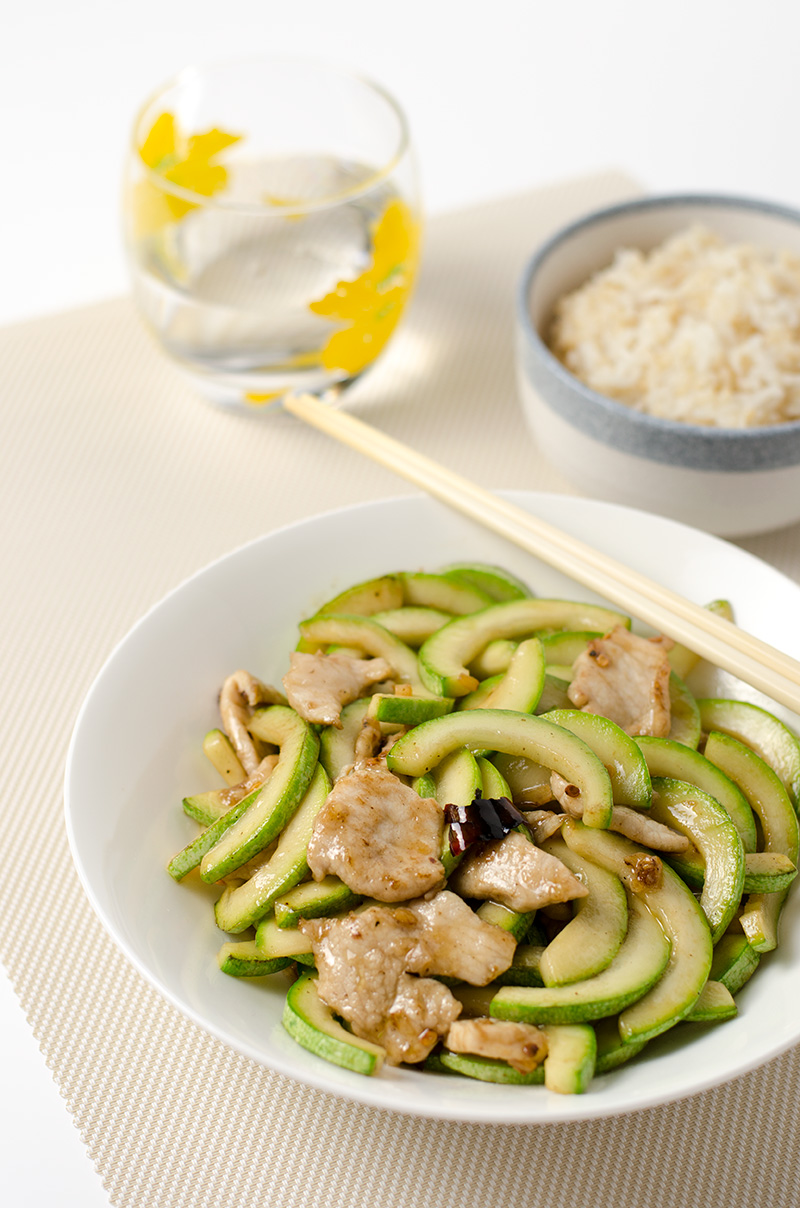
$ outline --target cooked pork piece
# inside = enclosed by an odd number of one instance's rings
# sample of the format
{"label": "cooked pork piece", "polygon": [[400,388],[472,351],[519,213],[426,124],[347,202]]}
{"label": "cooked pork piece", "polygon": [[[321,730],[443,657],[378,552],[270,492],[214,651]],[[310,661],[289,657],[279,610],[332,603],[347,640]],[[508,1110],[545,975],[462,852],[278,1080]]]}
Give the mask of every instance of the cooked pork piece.
{"label": "cooked pork piece", "polygon": [[388,1062],[395,1063],[422,1061],[460,1012],[460,1005],[445,986],[429,979],[411,978],[405,971],[409,955],[419,941],[419,921],[413,912],[403,907],[396,909],[378,906],[339,917],[303,921],[300,929],[310,937],[319,974],[318,989],[321,999],[349,1022],[356,1036],[386,1046]]}
{"label": "cooked pork piece", "polygon": [[[645,813],[623,806],[613,806],[609,829],[622,834],[634,841],[656,850],[678,852],[687,850],[690,845],[689,840],[670,827],[648,817]],[[551,779],[554,796],[566,813],[579,819],[583,814],[584,804],[580,792],[575,791],[577,786],[571,785],[557,773],[553,773]]]}
{"label": "cooked pork piece", "polygon": [[433,798],[422,798],[389,771],[381,759],[363,761],[338,779],[316,819],[308,850],[308,864],[316,881],[332,872],[355,892],[386,902],[406,901],[432,890],[443,882],[445,873],[439,857],[442,850],[443,812]]}
{"label": "cooked pork piece", "polygon": [[620,624],[604,637],[592,640],[575,661],[573,679],[568,690],[569,699],[576,707],[588,712],[605,715],[630,734],[664,736],[670,731],[669,663],[668,650],[672,644],[667,638],[647,639],[631,633]]}
{"label": "cooked pork piece", "polygon": [[407,956],[407,969],[416,973],[454,977],[474,985],[486,985],[511,965],[516,945],[514,938],[502,929],[481,920],[458,895],[445,889],[431,899],[409,903],[408,909],[419,921],[418,945]]}
{"label": "cooked pork piece", "polygon": [[275,689],[263,683],[247,671],[238,670],[224,681],[219,697],[219,708],[223,727],[233,745],[242,765],[249,776],[257,771],[261,758],[248,731],[247,726],[254,709],[260,704],[285,704],[285,698]]}
{"label": "cooked pork piece", "polygon": [[531,1073],[542,1061],[547,1054],[547,1039],[545,1033],[532,1025],[484,1018],[464,1020],[458,1020],[452,1024],[445,1040],[446,1047],[454,1052],[472,1054],[505,1061],[521,1074]]}
{"label": "cooked pork piece", "polygon": [[411,1064],[424,1061],[439,1039],[445,1036],[460,1012],[461,1005],[444,984],[431,978],[421,978],[405,973],[400,977],[395,998],[390,1008],[380,1041],[387,1051],[387,1061],[392,1064],[406,1063]]}
{"label": "cooked pork piece", "polygon": [[515,831],[498,841],[488,843],[483,849],[465,860],[450,879],[450,883],[462,896],[483,899],[491,899],[519,912],[531,911],[555,902],[563,902],[587,895],[588,891],[561,861],[538,848],[523,835]]}
{"label": "cooked pork piece", "polygon": [[366,688],[389,678],[393,670],[383,658],[356,659],[340,654],[308,653],[293,651],[290,656],[291,669],[282,680],[290,704],[300,716],[310,722],[332,725],[341,729],[340,713],[344,705],[360,697]]}
{"label": "cooked pork piece", "polygon": [[614,806],[609,829],[622,834],[636,842],[659,851],[670,852],[679,852],[686,851],[690,845],[688,838],[669,827],[650,818],[646,814],[627,807]]}
{"label": "cooked pork piece", "polygon": [[371,759],[379,753],[383,739],[380,724],[377,719],[366,716],[363,721],[355,743],[354,753],[356,764]]}
{"label": "cooked pork piece", "polygon": [[531,832],[535,844],[541,845],[560,830],[564,822],[564,815],[550,810],[540,809],[536,810],[521,810],[522,814]]}

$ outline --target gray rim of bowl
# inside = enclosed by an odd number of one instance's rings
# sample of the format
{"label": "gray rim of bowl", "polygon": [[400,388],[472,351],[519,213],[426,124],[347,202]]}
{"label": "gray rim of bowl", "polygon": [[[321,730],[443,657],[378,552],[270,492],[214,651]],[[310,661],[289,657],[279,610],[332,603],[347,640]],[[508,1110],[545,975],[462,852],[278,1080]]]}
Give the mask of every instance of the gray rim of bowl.
{"label": "gray rim of bowl", "polygon": [[[523,272],[517,296],[517,317],[526,355],[525,371],[543,403],[572,425],[603,444],[657,462],[701,470],[743,472],[790,467],[800,462],[800,419],[743,429],[703,427],[641,413],[588,387],[575,377],[550,350],[531,321],[528,305],[532,281],[541,266],[558,247],[580,231],[614,217],[644,210],[686,205],[717,207],[752,211],[789,220],[800,227],[800,212],[790,207],[751,198],[709,194],[680,194],[636,199],[596,210],[559,230],[536,250]],[[543,385],[556,383],[556,400],[549,397]]]}

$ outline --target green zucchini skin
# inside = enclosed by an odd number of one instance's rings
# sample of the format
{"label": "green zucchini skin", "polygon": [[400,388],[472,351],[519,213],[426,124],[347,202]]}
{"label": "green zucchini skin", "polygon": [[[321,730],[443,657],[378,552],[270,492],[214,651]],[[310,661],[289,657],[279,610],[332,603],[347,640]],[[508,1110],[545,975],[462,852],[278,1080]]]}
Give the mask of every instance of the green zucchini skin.
{"label": "green zucchini skin", "polygon": [[490,750],[524,757],[560,773],[579,787],[587,804],[583,822],[590,826],[607,827],[611,819],[613,804],[611,783],[603,763],[580,738],[544,718],[505,710],[486,709],[455,713],[420,725],[400,739],[388,754],[388,767],[396,773],[417,776],[432,770],[451,752],[463,746],[473,750]]}
{"label": "green zucchini skin", "polygon": [[[705,915],[689,889],[668,865],[663,864],[661,882],[652,888],[643,888],[629,899],[629,906],[634,897],[649,910],[671,944],[669,963],[653,987],[620,1013],[620,1029],[623,1039],[631,1041],[648,1040],[672,1027],[692,1010],[708,978],[713,954],[711,934]],[[615,873],[625,882],[631,877],[631,862],[642,856],[652,857],[652,853],[617,834],[587,828],[575,820],[567,820],[562,829],[563,838],[573,850]]]}
{"label": "green zucchini skin", "polygon": [[292,962],[290,958],[265,958],[253,940],[236,943],[225,943],[218,954],[218,963],[222,972],[235,977],[259,977],[271,975],[288,967]]}
{"label": "green zucchini skin", "polygon": [[364,1075],[373,1075],[379,1072],[386,1053],[381,1047],[355,1037],[337,1022],[331,1011],[318,997],[315,974],[302,974],[288,991],[282,1019],[283,1026],[296,1042],[309,1051],[329,1062]]}
{"label": "green zucchini skin", "polygon": [[511,986],[500,990],[491,1003],[491,1015],[498,1018],[537,1024],[582,1024],[616,1014],[643,997],[660,979],[670,958],[670,942],[647,908],[632,894],[629,901],[630,919],[627,934],[615,957],[605,969],[589,978],[570,984],[544,988]]}
{"label": "green zucchini skin", "polygon": [[262,786],[258,786],[249,794],[210,824],[204,831],[171,859],[167,866],[168,873],[177,881],[181,881],[190,872],[199,866],[207,853],[211,851],[230,827],[237,823],[259,796]]}
{"label": "green zucchini skin", "polygon": [[251,731],[258,737],[277,744],[280,749],[278,764],[252,803],[203,858],[201,865],[201,878],[209,883],[219,881],[261,852],[283,829],[299,805],[309,786],[317,764],[319,741],[312,728],[291,709],[285,706],[271,706],[256,712],[250,723]]}
{"label": "green zucchini skin", "polygon": [[599,630],[604,632],[619,624],[630,626],[630,619],[612,610],[592,605],[560,600],[533,598],[497,604],[471,616],[458,618],[442,628],[423,644],[419,652],[420,673],[427,687],[439,695],[462,696],[476,686],[468,670],[470,664],[492,640],[529,637],[544,629]]}
{"label": "green zucchini skin", "polygon": [[[741,839],[727,811],[712,797],[689,783],[656,776],[653,781],[654,798],[650,816],[688,837],[700,854],[704,868],[700,904],[712,931],[712,942],[716,942],[726,930],[738,909],[744,887],[745,869],[745,855]],[[684,865],[680,853],[668,861],[681,875]]]}
{"label": "green zucchini skin", "polygon": [[317,764],[312,780],[296,811],[282,832],[277,847],[267,863],[260,868],[243,884],[235,888],[227,887],[215,905],[215,919],[222,930],[237,933],[257,922],[272,910],[277,899],[302,880],[308,874],[307,851],[316,817],[326,802],[330,789],[330,781],[321,765]]}
{"label": "green zucchini skin", "polygon": [[728,735],[753,750],[779,777],[796,811],[800,808],[800,741],[780,720],[766,710],[747,702],[713,699],[702,699],[697,702],[703,730],[709,733],[713,731]]}

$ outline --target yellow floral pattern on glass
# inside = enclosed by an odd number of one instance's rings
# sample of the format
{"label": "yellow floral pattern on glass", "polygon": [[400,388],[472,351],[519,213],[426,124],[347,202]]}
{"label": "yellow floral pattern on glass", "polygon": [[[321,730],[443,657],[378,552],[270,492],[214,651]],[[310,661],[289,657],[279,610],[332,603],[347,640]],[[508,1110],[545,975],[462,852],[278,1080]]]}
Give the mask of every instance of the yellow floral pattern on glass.
{"label": "yellow floral pattern on glass", "polygon": [[397,198],[389,204],[374,228],[371,266],[355,280],[337,282],[335,290],[309,306],[313,313],[332,319],[344,321],[347,325],[334,332],[321,350],[320,361],[325,368],[356,375],[378,356],[395,329],[412,288],[418,259],[419,228],[409,207]]}
{"label": "yellow floral pattern on glass", "polygon": [[[223,165],[212,162],[218,155],[243,137],[214,128],[204,133],[188,136],[182,134],[173,115],[165,111],[158,117],[138,150],[144,164],[164,179],[186,190],[208,197],[224,189],[228,179],[227,169]],[[145,178],[138,183],[133,199],[136,233],[140,237],[155,234],[171,223],[178,221],[196,207],[195,203],[160,188],[152,178]]]}

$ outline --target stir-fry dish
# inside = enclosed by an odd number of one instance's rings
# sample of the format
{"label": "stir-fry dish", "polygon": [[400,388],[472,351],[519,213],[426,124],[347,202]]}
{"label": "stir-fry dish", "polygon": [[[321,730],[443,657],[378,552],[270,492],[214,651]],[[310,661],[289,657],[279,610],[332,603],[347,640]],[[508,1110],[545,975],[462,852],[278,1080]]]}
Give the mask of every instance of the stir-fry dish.
{"label": "stir-fry dish", "polygon": [[[686,1032],[735,1017],[737,993],[777,943],[781,910],[797,870],[800,743],[778,717],[737,700],[695,699],[684,681],[698,658],[666,637],[635,634],[629,618],[598,605],[534,596],[527,586],[501,568],[466,563],[430,573],[396,572],[353,586],[299,625],[299,639],[279,688],[264,684],[249,670],[234,670],[219,693],[220,724],[202,744],[225,786],[184,798],[183,809],[203,829],[167,866],[174,880],[197,876],[217,889],[216,924],[228,936],[219,953],[220,970],[233,977],[282,979],[288,988],[282,1022],[295,1041],[321,1058],[362,1074],[378,1074],[383,1062],[497,1083],[537,1084],[562,1093],[584,1093],[594,1077],[636,1057],[651,1039],[678,1025]],[[730,616],[726,601],[708,606]]]}

